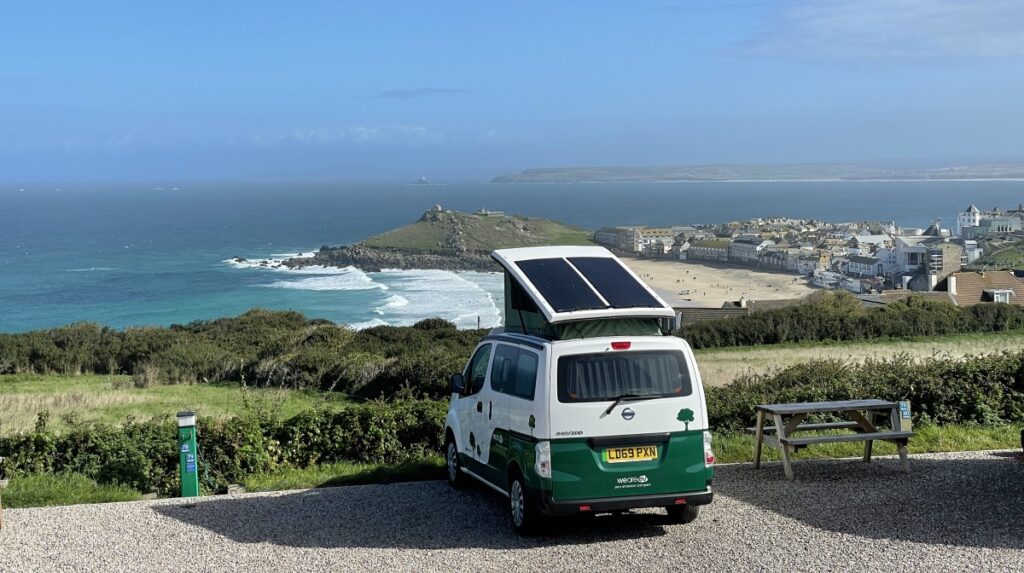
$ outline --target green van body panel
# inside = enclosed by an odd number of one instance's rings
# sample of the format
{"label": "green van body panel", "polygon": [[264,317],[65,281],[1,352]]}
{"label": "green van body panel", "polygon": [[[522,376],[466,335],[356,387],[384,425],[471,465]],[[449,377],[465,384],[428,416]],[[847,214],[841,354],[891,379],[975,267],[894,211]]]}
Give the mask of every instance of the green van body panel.
{"label": "green van body panel", "polygon": [[553,474],[550,479],[540,477],[535,473],[536,441],[499,428],[493,437],[489,458],[486,464],[460,453],[460,460],[463,466],[503,491],[507,489],[509,468],[514,464],[522,470],[527,486],[533,490],[551,492],[554,501],[565,501],[630,496],[703,492],[709,486],[715,470],[704,465],[703,431],[685,431],[672,434],[667,443],[658,445],[658,459],[653,461],[614,463],[603,461],[603,448],[591,448],[586,438],[557,440],[551,441]]}
{"label": "green van body panel", "polygon": [[552,464],[552,493],[554,501],[561,501],[663,494],[702,492],[707,489],[710,475],[704,459],[703,429],[672,433],[667,443],[658,444],[658,459],[651,461],[609,463],[603,460],[603,448],[591,448],[586,438],[557,440],[551,440]]}
{"label": "green van body panel", "polygon": [[502,490],[506,490],[508,485],[508,473],[513,464],[519,466],[528,487],[538,489],[550,489],[550,480],[539,478],[534,469],[536,458],[536,439],[503,429],[495,429],[492,439],[487,463],[483,463],[464,453],[459,453],[460,463],[472,472]]}

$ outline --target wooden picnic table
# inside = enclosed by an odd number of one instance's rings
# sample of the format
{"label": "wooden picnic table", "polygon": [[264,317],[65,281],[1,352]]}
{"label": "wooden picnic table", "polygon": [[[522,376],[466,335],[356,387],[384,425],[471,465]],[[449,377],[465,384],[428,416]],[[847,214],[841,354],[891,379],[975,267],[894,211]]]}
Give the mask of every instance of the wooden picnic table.
{"label": "wooden picnic table", "polygon": [[[898,448],[902,472],[909,472],[909,463],[907,455],[907,443],[914,432],[901,430],[899,403],[874,399],[780,404],[765,404],[756,406],[757,420],[755,427],[746,429],[755,433],[754,468],[760,468],[762,444],[766,442],[778,448],[782,459],[785,475],[788,480],[794,479],[790,455],[799,449],[815,444],[855,441],[865,441],[863,461],[870,464],[873,441],[885,441],[895,443]],[[822,413],[842,414],[849,421],[805,424],[800,423],[809,415]],[[795,433],[834,429],[851,429],[857,433],[836,435],[832,434],[803,437],[794,437]],[[888,429],[878,429],[882,424],[888,424]],[[765,425],[770,420],[774,425]]]}

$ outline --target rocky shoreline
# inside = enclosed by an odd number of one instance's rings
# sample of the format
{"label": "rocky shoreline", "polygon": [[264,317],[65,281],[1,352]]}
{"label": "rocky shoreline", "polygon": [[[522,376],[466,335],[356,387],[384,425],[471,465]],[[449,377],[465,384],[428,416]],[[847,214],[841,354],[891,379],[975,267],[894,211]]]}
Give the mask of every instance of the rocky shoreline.
{"label": "rocky shoreline", "polygon": [[463,251],[459,253],[428,252],[399,249],[371,247],[356,245],[334,247],[324,246],[311,256],[290,258],[282,262],[283,266],[294,269],[312,266],[344,267],[353,266],[365,272],[379,272],[384,269],[419,270],[435,269],[439,270],[460,271],[497,272],[501,269],[490,257],[489,253],[470,251]]}

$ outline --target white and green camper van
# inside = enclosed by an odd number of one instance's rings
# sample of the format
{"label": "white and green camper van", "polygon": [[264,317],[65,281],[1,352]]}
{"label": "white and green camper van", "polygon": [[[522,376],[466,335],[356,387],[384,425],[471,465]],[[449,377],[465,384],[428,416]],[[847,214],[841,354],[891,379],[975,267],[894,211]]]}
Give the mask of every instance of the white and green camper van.
{"label": "white and green camper van", "polygon": [[489,334],[477,346],[463,373],[452,375],[451,401],[447,418],[445,449],[449,481],[458,488],[471,477],[508,497],[513,527],[521,534],[532,529],[542,515],[614,512],[643,507],[664,507],[675,521],[688,522],[697,517],[699,506],[712,501],[713,456],[702,383],[691,348],[684,340],[667,334],[675,312],[611,253],[602,247],[537,247],[494,251],[493,257],[505,270],[505,327]]}

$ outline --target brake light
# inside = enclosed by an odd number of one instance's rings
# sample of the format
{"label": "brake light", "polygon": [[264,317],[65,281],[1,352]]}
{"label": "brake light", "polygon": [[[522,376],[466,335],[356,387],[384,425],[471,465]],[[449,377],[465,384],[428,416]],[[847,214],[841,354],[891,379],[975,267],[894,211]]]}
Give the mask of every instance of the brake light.
{"label": "brake light", "polygon": [[535,446],[535,471],[540,478],[551,478],[551,459],[550,442],[546,441],[540,441]]}
{"label": "brake light", "polygon": [[715,456],[713,452],[711,444],[712,442],[712,434],[708,431],[704,431],[703,436],[704,441],[704,445],[705,465],[708,467],[712,466],[715,462]]}
{"label": "brake light", "polygon": [[618,342],[612,342],[610,347],[614,350],[628,350],[631,346],[631,342],[627,341],[622,341]]}

